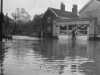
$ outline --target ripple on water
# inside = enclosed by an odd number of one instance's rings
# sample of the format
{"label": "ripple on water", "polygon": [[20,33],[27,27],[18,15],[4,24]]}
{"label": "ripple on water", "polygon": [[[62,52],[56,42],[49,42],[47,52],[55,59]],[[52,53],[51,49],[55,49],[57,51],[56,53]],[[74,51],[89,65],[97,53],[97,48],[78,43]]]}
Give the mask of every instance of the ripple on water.
{"label": "ripple on water", "polygon": [[8,42],[3,42],[2,47],[3,45],[3,60],[0,60],[1,61],[3,61],[3,65],[4,71],[1,72],[5,74],[6,75],[60,75],[58,74],[65,75],[100,75],[100,50],[100,42],[90,42],[92,41],[85,43],[81,43],[77,40],[78,41],[66,40],[67,41],[59,40],[23,40],[15,39],[15,40]]}

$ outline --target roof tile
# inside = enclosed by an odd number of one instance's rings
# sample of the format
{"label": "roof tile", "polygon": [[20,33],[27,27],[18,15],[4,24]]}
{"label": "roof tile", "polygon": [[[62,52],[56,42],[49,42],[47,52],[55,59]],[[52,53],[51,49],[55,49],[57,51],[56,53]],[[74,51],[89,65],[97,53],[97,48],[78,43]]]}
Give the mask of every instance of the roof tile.
{"label": "roof tile", "polygon": [[63,17],[74,18],[78,18],[78,15],[72,12],[60,10],[60,9],[51,8],[58,16]]}

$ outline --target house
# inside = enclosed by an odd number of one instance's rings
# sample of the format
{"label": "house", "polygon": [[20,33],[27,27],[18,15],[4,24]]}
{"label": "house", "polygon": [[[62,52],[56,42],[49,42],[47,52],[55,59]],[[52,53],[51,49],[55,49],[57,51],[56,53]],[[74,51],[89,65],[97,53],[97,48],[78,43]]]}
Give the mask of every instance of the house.
{"label": "house", "polygon": [[13,28],[14,20],[9,17],[7,12],[5,16],[4,14],[4,22],[2,26],[2,33],[3,35],[8,34],[10,34]]}
{"label": "house", "polygon": [[[1,11],[0,14],[0,29],[1,27],[0,32],[2,32],[2,26],[3,26],[5,21],[4,19],[4,15]],[[2,39],[2,33],[0,35],[0,42]],[[1,10],[1,9],[0,8],[0,10]]]}
{"label": "house", "polygon": [[4,18],[4,14],[0,12],[0,22],[4,23],[5,22]]}
{"label": "house", "polygon": [[67,19],[78,18],[77,9],[77,5],[73,5],[72,11],[67,11],[65,10],[65,6],[62,2],[61,5],[61,9],[57,9],[49,7],[46,11],[42,17],[42,36],[45,37],[52,37],[53,35],[53,20],[55,19],[59,19],[57,18],[62,19]]}
{"label": "house", "polygon": [[94,37],[100,37],[100,0],[89,0],[83,7],[79,12],[79,18],[83,19],[84,18],[91,19],[95,19],[95,23],[93,27],[93,25],[91,26],[90,24],[89,28],[89,31],[88,31],[90,35],[88,36],[92,37],[96,36]]}

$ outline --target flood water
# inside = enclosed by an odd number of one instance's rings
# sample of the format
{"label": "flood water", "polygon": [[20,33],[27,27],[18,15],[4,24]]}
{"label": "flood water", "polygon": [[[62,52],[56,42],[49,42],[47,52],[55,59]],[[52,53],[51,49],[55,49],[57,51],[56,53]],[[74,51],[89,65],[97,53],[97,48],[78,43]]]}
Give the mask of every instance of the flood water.
{"label": "flood water", "polygon": [[2,54],[2,58],[0,58],[0,63],[1,63],[0,67],[1,75],[100,75],[100,41],[92,41],[76,40],[72,41],[71,39],[69,40],[49,40],[51,39],[33,40],[17,39],[13,39],[15,40],[5,42],[5,40],[2,44],[3,53]]}

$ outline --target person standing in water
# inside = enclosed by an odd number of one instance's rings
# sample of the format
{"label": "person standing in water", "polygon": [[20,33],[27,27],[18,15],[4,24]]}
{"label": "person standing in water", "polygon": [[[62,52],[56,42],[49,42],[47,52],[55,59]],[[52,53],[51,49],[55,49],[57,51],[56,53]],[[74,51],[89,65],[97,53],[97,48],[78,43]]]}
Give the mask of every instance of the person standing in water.
{"label": "person standing in water", "polygon": [[76,39],[76,29],[75,27],[72,31],[72,38],[73,40]]}

